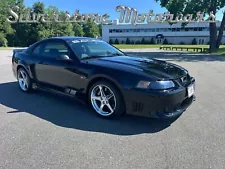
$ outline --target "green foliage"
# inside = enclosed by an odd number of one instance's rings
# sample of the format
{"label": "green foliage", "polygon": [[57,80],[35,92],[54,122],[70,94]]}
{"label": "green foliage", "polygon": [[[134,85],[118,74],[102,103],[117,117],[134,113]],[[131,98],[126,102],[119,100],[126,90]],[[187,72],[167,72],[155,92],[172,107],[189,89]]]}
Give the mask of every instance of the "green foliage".
{"label": "green foliage", "polygon": [[3,46],[7,46],[7,38],[6,40],[7,35],[13,34],[14,32],[14,31],[11,26],[10,23],[7,22],[8,14],[8,6],[10,6],[15,5],[16,1],[17,0],[0,0],[0,45]]}
{"label": "green foliage", "polygon": [[102,36],[102,24],[98,24],[98,27],[100,36]]}
{"label": "green foliage", "polygon": [[6,39],[4,34],[2,33],[0,33],[0,46],[7,47],[7,39]]}
{"label": "green foliage", "polygon": [[136,41],[135,45],[136,44],[141,44],[141,41]]}
{"label": "green foliage", "polygon": [[[36,42],[45,38],[53,37],[58,36],[82,36],[93,37],[95,38],[101,36],[102,28],[102,24],[97,24],[93,22],[90,22],[90,20],[86,23],[78,24],[80,23],[69,23],[64,22],[60,23],[54,22],[53,11],[57,14],[60,14],[60,20],[66,20],[66,11],[59,11],[55,6],[51,6],[45,7],[45,4],[42,2],[37,2],[33,4],[31,8],[25,7],[23,0],[0,0],[0,46],[6,46],[8,42],[8,46],[18,46],[22,47],[28,46]],[[32,15],[34,13],[39,14],[44,13],[48,15],[48,18],[52,18],[50,23],[41,23],[39,19],[39,23],[17,23],[11,24],[7,22],[8,14],[8,5],[12,6],[16,6],[15,5],[19,6],[19,10],[14,10],[19,16],[24,15],[23,20],[25,20],[27,13],[31,15],[31,20],[37,18],[33,18]]]}
{"label": "green foliage", "polygon": [[117,39],[116,39],[114,44],[119,44],[119,40]]}
{"label": "green foliage", "polygon": [[144,38],[142,38],[141,43],[142,44],[146,44],[146,42]]}
{"label": "green foliage", "polygon": [[111,38],[109,41],[109,44],[113,44],[113,40]]}
{"label": "green foliage", "polygon": [[153,36],[150,41],[150,44],[155,44],[155,42],[153,38]]}
{"label": "green foliage", "polygon": [[87,22],[83,24],[83,28],[84,34],[86,37],[91,37],[95,38],[100,36],[99,29],[98,25],[96,23],[92,22],[89,20]]}
{"label": "green foliage", "polygon": [[[193,14],[193,19],[197,17],[196,16],[197,12],[202,11],[200,12],[210,14],[211,10],[215,14],[221,9],[225,7],[225,0],[179,0],[154,0],[157,2],[159,1],[162,7],[165,7],[170,13],[174,14],[174,18],[175,20],[176,14],[181,14],[181,13],[185,15],[188,14]],[[220,45],[223,35],[223,31],[225,27],[225,16],[224,14],[223,17],[224,22],[221,23],[220,28],[220,32],[218,35],[216,28],[216,23],[213,23],[209,24],[210,28],[210,49],[219,48],[219,43]]]}
{"label": "green foliage", "polygon": [[131,44],[130,39],[128,37],[126,40],[126,44]]}
{"label": "green foliage", "polygon": [[192,45],[197,45],[197,41],[195,37],[192,41]]}
{"label": "green foliage", "polygon": [[169,44],[167,39],[165,38],[163,42],[163,44]]}
{"label": "green foliage", "polygon": [[73,27],[74,35],[77,36],[84,36],[84,34],[82,26],[76,23],[73,25]]}

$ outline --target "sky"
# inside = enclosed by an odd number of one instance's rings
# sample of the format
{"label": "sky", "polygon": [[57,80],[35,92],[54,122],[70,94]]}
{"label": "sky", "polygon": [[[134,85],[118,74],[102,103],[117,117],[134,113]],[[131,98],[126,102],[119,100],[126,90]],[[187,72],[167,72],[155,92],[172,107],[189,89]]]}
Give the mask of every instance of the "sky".
{"label": "sky", "polygon": [[[139,14],[140,13],[147,13],[150,11],[148,10],[153,10],[154,14],[166,12],[167,11],[166,9],[161,7],[160,3],[156,3],[155,0],[24,0],[26,5],[31,7],[34,2],[44,2],[46,6],[53,5],[51,6],[56,6],[59,10],[68,11],[71,13],[69,14],[74,14],[76,9],[80,9],[80,14],[89,13],[99,14],[103,15],[104,14],[108,14],[110,15],[110,19],[114,20],[115,19],[119,19],[120,15],[120,12],[116,12],[116,6],[121,5],[136,8]],[[216,18],[218,20],[222,20],[222,10],[221,10],[217,13]]]}

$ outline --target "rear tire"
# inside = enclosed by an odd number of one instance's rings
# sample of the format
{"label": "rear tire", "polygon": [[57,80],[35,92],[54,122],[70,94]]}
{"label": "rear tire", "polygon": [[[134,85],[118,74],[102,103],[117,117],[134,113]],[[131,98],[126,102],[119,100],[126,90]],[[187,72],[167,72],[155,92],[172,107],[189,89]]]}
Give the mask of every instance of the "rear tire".
{"label": "rear tire", "polygon": [[125,110],[125,106],[122,95],[121,94],[117,88],[112,84],[109,82],[102,80],[104,81],[99,81],[95,83],[91,86],[89,91],[88,96],[89,103],[92,108],[97,114],[98,115],[105,118],[109,118],[121,116]]}
{"label": "rear tire", "polygon": [[29,75],[25,69],[23,68],[19,68],[17,72],[17,77],[19,86],[22,91],[28,93],[32,91],[32,83]]}

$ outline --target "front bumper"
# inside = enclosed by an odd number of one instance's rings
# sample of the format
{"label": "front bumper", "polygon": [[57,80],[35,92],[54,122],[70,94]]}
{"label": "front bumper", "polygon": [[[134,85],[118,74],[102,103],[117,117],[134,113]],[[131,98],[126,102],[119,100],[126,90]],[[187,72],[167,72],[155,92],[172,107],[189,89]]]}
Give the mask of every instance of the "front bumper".
{"label": "front bumper", "polygon": [[[169,118],[176,117],[180,115],[191,105],[193,101],[195,101],[196,96],[194,94],[193,96],[189,98],[188,96],[187,87],[183,87],[175,90],[161,91],[147,91],[136,89],[129,90],[125,90],[123,91],[126,104],[127,115],[128,114],[150,117],[159,118]],[[191,82],[189,85],[194,84],[195,86],[195,81],[193,78]]]}

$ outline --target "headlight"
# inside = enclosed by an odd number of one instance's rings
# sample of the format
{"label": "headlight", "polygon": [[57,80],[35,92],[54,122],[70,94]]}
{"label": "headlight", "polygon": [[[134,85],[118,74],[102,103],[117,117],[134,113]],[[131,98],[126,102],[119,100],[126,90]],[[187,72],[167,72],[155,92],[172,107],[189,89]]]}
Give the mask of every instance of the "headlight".
{"label": "headlight", "polygon": [[145,81],[141,81],[137,84],[137,88],[149,89],[162,90],[169,89],[175,87],[175,84],[171,81],[155,81],[151,82]]}

